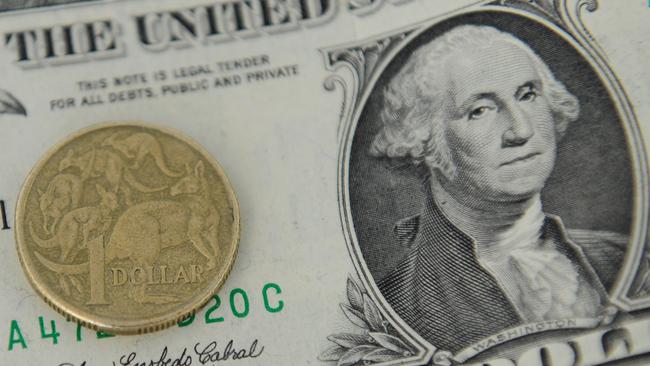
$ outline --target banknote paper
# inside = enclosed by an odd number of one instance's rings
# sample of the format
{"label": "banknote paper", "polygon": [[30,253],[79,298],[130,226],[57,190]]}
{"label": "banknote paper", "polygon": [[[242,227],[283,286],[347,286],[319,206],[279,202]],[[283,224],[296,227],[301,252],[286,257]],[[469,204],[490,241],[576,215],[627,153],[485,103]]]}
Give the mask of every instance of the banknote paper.
{"label": "banknote paper", "polygon": [[[104,366],[239,365],[644,365],[650,362],[650,256],[648,249],[649,194],[648,167],[650,72],[645,64],[650,55],[650,4],[641,0],[173,0],[89,1],[8,1],[0,4],[0,269],[0,365]],[[242,227],[239,253],[228,281],[198,313],[165,330],[139,336],[119,336],[90,330],[62,317],[38,296],[23,273],[15,246],[15,213],[19,190],[32,168],[51,147],[83,128],[110,121],[136,121],[178,131],[195,141],[219,161],[238,197]],[[162,176],[160,161],[138,141],[130,145],[100,144],[93,150],[118,156],[130,176],[145,180],[148,171]],[[69,192],[54,179],[38,187],[41,215],[51,220],[39,229],[42,237],[58,235],[56,222],[75,207]],[[37,257],[57,268],[82,265],[92,259],[82,239],[65,245],[37,249]],[[89,300],[88,274],[81,270],[61,292]],[[103,286],[136,286],[136,270],[114,278],[108,259]],[[178,175],[194,173],[178,163],[173,151],[161,151],[165,169]],[[108,245],[115,230],[109,225],[92,235],[93,246]],[[78,188],[90,193],[108,172],[99,170]],[[130,205],[121,194],[112,194],[122,208],[111,213],[116,222]],[[207,262],[189,241],[166,251],[181,250]],[[147,288],[156,291],[167,285],[152,269]],[[73,179],[82,169],[60,163],[59,175]],[[138,191],[132,182],[115,181],[116,193],[123,187]]]}

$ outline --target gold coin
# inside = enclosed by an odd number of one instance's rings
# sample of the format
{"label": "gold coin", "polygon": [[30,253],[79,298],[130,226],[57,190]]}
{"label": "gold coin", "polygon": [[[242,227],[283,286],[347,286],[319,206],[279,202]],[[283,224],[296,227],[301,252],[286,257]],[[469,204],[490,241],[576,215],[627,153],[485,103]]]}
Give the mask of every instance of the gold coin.
{"label": "gold coin", "polygon": [[197,144],[173,131],[136,122],[100,124],[78,132],[48,152],[30,173],[20,192],[16,213],[16,240],[20,260],[30,283],[46,302],[67,317],[95,329],[118,334],[146,333],[167,327],[192,314],[210,299],[224,282],[236,257],[240,233],[238,204],[231,185],[216,160]]}

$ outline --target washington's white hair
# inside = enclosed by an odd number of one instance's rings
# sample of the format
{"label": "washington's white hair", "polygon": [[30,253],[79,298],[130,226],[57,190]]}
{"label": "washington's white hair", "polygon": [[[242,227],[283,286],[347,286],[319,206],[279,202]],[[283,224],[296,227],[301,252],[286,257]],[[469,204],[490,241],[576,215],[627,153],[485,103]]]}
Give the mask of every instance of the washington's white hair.
{"label": "washington's white hair", "polygon": [[523,42],[512,35],[489,26],[462,25],[454,28],[414,51],[403,67],[390,81],[383,92],[384,102],[380,117],[383,126],[374,138],[370,151],[372,156],[406,159],[417,165],[424,162],[432,172],[438,170],[448,177],[456,175],[444,134],[444,129],[438,127],[442,120],[441,113],[446,90],[441,89],[445,60],[457,50],[488,48],[496,42],[506,42],[516,45],[528,54],[540,76],[542,85],[542,93],[548,100],[556,125],[557,136],[562,137],[569,123],[577,119],[579,112],[579,103],[577,98],[567,91],[564,85],[555,78],[549,68],[534,51]]}

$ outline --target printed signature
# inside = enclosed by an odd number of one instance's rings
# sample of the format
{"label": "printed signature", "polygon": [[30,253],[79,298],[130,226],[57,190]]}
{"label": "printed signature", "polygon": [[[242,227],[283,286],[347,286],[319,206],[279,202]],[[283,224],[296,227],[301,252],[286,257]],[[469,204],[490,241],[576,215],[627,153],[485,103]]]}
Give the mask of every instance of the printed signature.
{"label": "printed signature", "polygon": [[[264,347],[259,344],[259,340],[254,339],[248,347],[238,347],[233,340],[229,340],[222,348],[217,341],[213,341],[204,346],[200,343],[196,343],[193,348],[193,354],[187,347],[182,350],[180,354],[176,357],[169,355],[169,351],[166,345],[161,352],[160,356],[154,359],[146,360],[138,359],[137,352],[132,352],[122,355],[117,362],[113,361],[112,366],[189,366],[193,365],[195,360],[200,365],[213,365],[218,362],[230,360],[240,360],[250,358],[256,358],[262,355]],[[57,366],[76,366],[77,364],[66,362]],[[82,361],[78,366],[88,366],[87,361]]]}

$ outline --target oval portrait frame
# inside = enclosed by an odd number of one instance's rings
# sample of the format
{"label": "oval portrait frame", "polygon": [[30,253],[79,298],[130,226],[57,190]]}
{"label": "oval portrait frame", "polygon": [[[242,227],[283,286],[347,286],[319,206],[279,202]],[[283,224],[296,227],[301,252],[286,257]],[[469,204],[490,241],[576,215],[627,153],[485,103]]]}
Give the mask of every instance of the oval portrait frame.
{"label": "oval portrait frame", "polygon": [[[628,295],[644,253],[648,222],[648,199],[647,164],[644,145],[640,135],[637,121],[630,103],[620,83],[605,61],[598,46],[579,19],[581,8],[580,1],[573,10],[564,0],[564,6],[557,9],[559,17],[550,17],[549,14],[532,12],[527,9],[489,4],[480,4],[464,8],[408,28],[396,31],[366,40],[323,50],[328,68],[337,73],[325,80],[325,88],[329,90],[343,89],[343,104],[339,129],[340,144],[338,182],[340,217],[349,253],[363,288],[377,304],[383,315],[394,327],[419,353],[415,357],[401,360],[403,362],[429,360],[437,352],[444,351],[429,343],[400,318],[381,293],[365,259],[354,223],[354,212],[351,204],[350,169],[353,141],[367,105],[380,80],[395,58],[415,40],[423,34],[443,23],[477,14],[486,14],[522,17],[543,27],[571,47],[598,77],[618,118],[629,157],[631,177],[631,205],[628,247],[616,280],[609,290],[609,299],[618,310],[626,312],[642,309],[650,306],[650,298],[633,298]],[[455,361],[465,361],[477,354],[454,355]]]}

